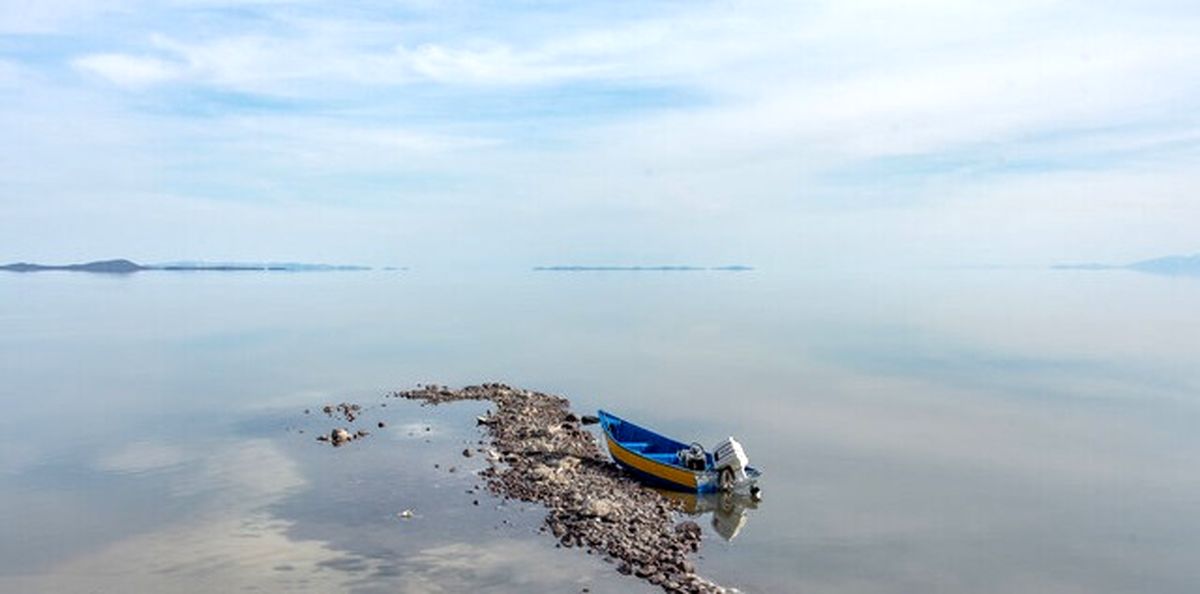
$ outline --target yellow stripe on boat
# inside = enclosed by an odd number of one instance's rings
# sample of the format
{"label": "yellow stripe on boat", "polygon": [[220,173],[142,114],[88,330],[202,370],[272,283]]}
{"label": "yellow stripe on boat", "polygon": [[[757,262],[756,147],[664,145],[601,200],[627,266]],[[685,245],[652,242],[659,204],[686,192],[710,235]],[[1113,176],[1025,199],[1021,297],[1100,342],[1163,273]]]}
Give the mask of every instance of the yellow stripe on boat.
{"label": "yellow stripe on boat", "polygon": [[679,468],[660,462],[646,458],[627,449],[610,436],[606,434],[607,443],[611,454],[621,462],[636,469],[651,475],[676,484],[693,489],[697,488],[697,478],[695,474]]}

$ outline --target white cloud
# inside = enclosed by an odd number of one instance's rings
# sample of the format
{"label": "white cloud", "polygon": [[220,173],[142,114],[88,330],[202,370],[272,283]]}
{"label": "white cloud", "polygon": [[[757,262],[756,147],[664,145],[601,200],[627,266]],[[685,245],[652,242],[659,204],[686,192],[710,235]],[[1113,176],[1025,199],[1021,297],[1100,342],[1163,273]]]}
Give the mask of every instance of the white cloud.
{"label": "white cloud", "polygon": [[73,66],[80,70],[102,77],[120,86],[139,88],[180,78],[182,73],[179,65],[168,61],[150,57],[119,54],[93,54],[78,58],[72,62]]}
{"label": "white cloud", "polygon": [[107,13],[116,12],[127,9],[130,2],[119,0],[99,3],[88,0],[0,0],[0,33],[25,34],[37,34],[58,33],[87,20]]}
{"label": "white cloud", "polygon": [[507,45],[497,44],[477,49],[455,48],[432,44],[426,44],[411,50],[403,47],[397,48],[396,53],[403,68],[438,82],[466,84],[534,84],[584,78],[601,74],[613,69],[603,64],[571,63],[554,55],[537,52],[521,52]]}
{"label": "white cloud", "polygon": [[9,87],[15,87],[22,83],[24,77],[23,68],[15,62],[8,60],[0,59],[0,88]]}

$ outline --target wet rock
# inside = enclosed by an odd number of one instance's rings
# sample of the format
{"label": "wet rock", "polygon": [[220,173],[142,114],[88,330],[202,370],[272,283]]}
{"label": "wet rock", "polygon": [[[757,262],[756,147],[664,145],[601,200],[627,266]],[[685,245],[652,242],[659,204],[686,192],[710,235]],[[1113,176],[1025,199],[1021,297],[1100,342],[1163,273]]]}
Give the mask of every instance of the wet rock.
{"label": "wet rock", "polygon": [[599,417],[592,415],[585,414],[580,417],[580,423],[584,425],[593,425],[599,423]]}
{"label": "wet rock", "polygon": [[334,428],[329,435],[329,440],[335,447],[340,446],[350,441],[354,438],[345,428]]}
{"label": "wet rock", "polygon": [[689,540],[700,540],[702,533],[702,529],[696,522],[689,520],[681,522],[674,527],[675,532],[680,535]]}
{"label": "wet rock", "polygon": [[462,456],[468,458],[472,457],[472,454],[469,448],[467,448],[462,450]]}

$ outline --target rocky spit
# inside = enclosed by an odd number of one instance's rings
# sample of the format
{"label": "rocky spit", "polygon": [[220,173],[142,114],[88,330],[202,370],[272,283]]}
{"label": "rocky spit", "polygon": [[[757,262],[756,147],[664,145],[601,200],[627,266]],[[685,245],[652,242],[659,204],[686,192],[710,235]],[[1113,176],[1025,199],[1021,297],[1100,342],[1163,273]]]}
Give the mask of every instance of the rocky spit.
{"label": "rocky spit", "polygon": [[434,405],[465,400],[490,401],[496,409],[477,419],[486,429],[488,447],[482,449],[490,465],[480,472],[492,492],[499,496],[540,503],[548,509],[542,531],[554,535],[561,547],[585,549],[590,554],[602,555],[620,573],[638,577],[671,593],[703,593],[734,592],[696,574],[689,555],[698,551],[701,543],[701,528],[693,521],[676,522],[679,505],[627,477],[601,451],[591,433],[581,426],[584,419],[570,411],[568,399],[494,383],[453,390],[443,386],[429,385],[391,395]]}

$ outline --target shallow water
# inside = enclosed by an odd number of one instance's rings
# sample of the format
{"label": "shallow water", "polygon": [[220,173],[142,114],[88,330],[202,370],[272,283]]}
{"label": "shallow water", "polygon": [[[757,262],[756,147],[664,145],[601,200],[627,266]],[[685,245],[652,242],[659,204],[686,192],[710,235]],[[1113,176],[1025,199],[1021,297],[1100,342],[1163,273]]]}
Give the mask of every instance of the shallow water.
{"label": "shallow water", "polygon": [[[1195,592],[1200,584],[1200,474],[1195,463],[1200,453],[1200,280],[1111,271],[966,270],[862,272],[494,272],[470,275],[415,271],[359,273],[144,273],[128,276],[52,273],[0,275],[0,366],[5,414],[0,420],[0,591],[310,591],[315,592],[654,591],[579,550],[561,550],[537,531],[542,511],[470,491],[482,461],[459,453],[480,437],[471,420],[482,405],[427,407],[380,398],[386,392],[428,381],[457,385],[494,380],[568,396],[579,411],[603,407],[682,439],[712,443],[734,434],[765,473],[766,498],[757,508],[705,514],[701,574],[748,592]],[[317,412],[323,403],[360,402],[370,437],[335,450],[312,439],[337,424]]]}

